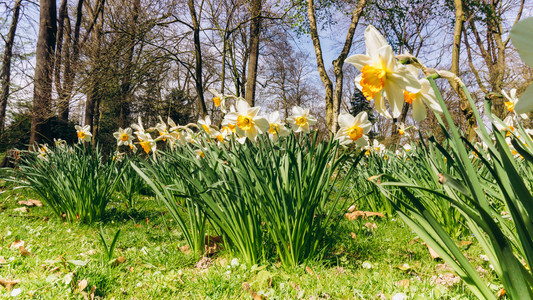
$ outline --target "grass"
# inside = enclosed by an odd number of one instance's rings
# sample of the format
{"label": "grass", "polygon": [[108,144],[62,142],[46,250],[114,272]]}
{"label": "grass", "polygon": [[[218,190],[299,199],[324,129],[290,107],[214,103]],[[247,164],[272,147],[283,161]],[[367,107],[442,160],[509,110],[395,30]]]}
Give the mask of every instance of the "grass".
{"label": "grass", "polygon": [[[126,262],[119,264],[108,263],[99,237],[100,225],[69,224],[55,217],[49,207],[32,207],[29,212],[17,212],[18,200],[39,199],[28,191],[15,189],[0,180],[0,255],[8,263],[0,265],[0,278],[21,280],[16,287],[23,291],[17,298],[52,299],[84,299],[77,287],[80,281],[87,280],[86,292],[96,285],[95,295],[109,299],[229,299],[251,299],[253,293],[276,299],[370,299],[382,294],[388,299],[397,293],[404,293],[413,299],[460,298],[468,299],[473,297],[461,282],[450,287],[431,283],[431,277],[453,272],[440,269],[442,262],[431,258],[427,249],[409,228],[398,219],[342,221],[341,226],[331,238],[336,246],[320,261],[288,270],[280,267],[278,262],[270,260],[254,267],[238,263],[223,250],[212,257],[213,263],[206,269],[197,268],[193,256],[181,252],[179,247],[185,245],[185,239],[160,204],[150,197],[138,196],[136,210],[127,210],[124,200],[117,193],[109,205],[102,223],[104,235],[109,244],[117,230],[121,230],[113,257],[124,257]],[[475,244],[464,253],[488,272],[485,276],[495,280],[487,264],[480,259],[480,247]],[[23,257],[18,250],[7,247],[16,239],[23,240],[31,255]],[[378,226],[373,232],[365,226],[368,221]],[[0,297],[11,294],[0,286]]]}

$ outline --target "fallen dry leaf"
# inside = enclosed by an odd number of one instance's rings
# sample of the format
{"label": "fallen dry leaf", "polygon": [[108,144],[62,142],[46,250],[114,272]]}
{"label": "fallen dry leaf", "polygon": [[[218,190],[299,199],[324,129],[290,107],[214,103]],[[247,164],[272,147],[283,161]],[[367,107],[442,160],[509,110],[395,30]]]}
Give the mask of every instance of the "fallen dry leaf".
{"label": "fallen dry leaf", "polygon": [[24,246],[20,246],[19,249],[20,254],[24,257],[30,256],[32,254],[27,250],[26,250]]}
{"label": "fallen dry leaf", "polygon": [[256,300],[260,300],[265,299],[264,297],[259,295],[254,291],[253,291],[248,283],[244,282],[243,281],[242,287],[249,292],[252,298],[252,299]]}
{"label": "fallen dry leaf", "polygon": [[354,232],[351,232],[350,234],[353,240],[354,239],[355,240],[357,236],[356,235]]}
{"label": "fallen dry leaf", "polygon": [[307,270],[305,271],[311,275],[314,275],[314,271],[308,266],[306,266],[305,270]]}
{"label": "fallen dry leaf", "polygon": [[203,256],[202,259],[195,264],[195,268],[202,269],[206,269],[213,263],[213,259],[208,257]]}
{"label": "fallen dry leaf", "polygon": [[410,284],[410,280],[408,279],[404,279],[399,281],[398,281],[393,284],[397,286],[397,287],[408,288]]}
{"label": "fallen dry leaf", "polygon": [[300,289],[299,285],[297,285],[294,281],[290,281],[289,283],[295,290],[300,291]]}
{"label": "fallen dry leaf", "polygon": [[184,245],[186,246],[179,247],[180,251],[186,254],[189,254],[191,251],[189,246],[188,245]]}
{"label": "fallen dry leaf", "polygon": [[95,296],[95,293],[94,295],[96,288],[97,287],[93,285],[91,289],[90,295],[86,294],[88,293],[83,291],[81,292],[82,296],[83,294],[84,300],[89,300],[89,296],[90,298],[90,300],[94,300]]}
{"label": "fallen dry leaf", "polygon": [[421,243],[427,247],[429,252],[431,256],[434,260],[437,260],[441,258],[438,253],[433,250],[430,246],[425,243]]}
{"label": "fallen dry leaf", "polygon": [[472,245],[472,241],[461,241],[460,240],[459,245],[462,247],[466,250]]}
{"label": "fallen dry leaf", "polygon": [[205,235],[205,251],[204,255],[210,256],[218,252],[223,249],[222,245],[223,241],[221,237],[219,236],[211,236],[207,235],[206,237]]}
{"label": "fallen dry leaf", "polygon": [[453,270],[448,264],[444,263],[440,264],[437,264],[435,267],[436,271],[453,271]]}
{"label": "fallen dry leaf", "polygon": [[349,213],[353,212],[356,208],[356,205],[353,205],[349,207],[348,210]]}
{"label": "fallen dry leaf", "polygon": [[41,202],[37,200],[30,199],[26,201],[18,201],[19,206],[20,205],[24,205],[29,207],[38,206],[36,207],[41,207],[43,206],[42,202]]}
{"label": "fallen dry leaf", "polygon": [[5,259],[1,256],[0,257],[0,265],[5,264],[7,263]]}
{"label": "fallen dry leaf", "polygon": [[13,211],[18,212],[28,213],[30,211],[29,208],[24,206],[25,207],[20,207],[13,210]]}
{"label": "fallen dry leaf", "polygon": [[13,249],[19,249],[20,246],[25,246],[25,242],[23,240],[15,239],[16,240],[12,243],[8,245],[8,248]]}
{"label": "fallen dry leaf", "polygon": [[461,279],[456,275],[453,273],[447,273],[443,274],[439,274],[438,276],[432,276],[430,280],[431,284],[437,284],[446,286],[450,287],[456,284],[460,283]]}
{"label": "fallen dry leaf", "polygon": [[84,279],[78,282],[78,292],[81,292],[87,287],[88,283],[86,279]]}
{"label": "fallen dry leaf", "polygon": [[142,228],[142,224],[134,224],[134,227],[138,228]]}
{"label": "fallen dry leaf", "polygon": [[377,230],[377,225],[374,223],[367,222],[366,224],[365,222],[365,227],[366,227],[371,231],[373,232],[376,228]]}
{"label": "fallen dry leaf", "polygon": [[20,283],[20,280],[14,280],[0,279],[0,285],[4,287],[8,291],[9,291],[16,285]]}
{"label": "fallen dry leaf", "polygon": [[111,262],[112,267],[115,267],[125,262],[126,260],[127,259],[123,256],[121,256],[117,258],[112,261],[112,264]]}
{"label": "fallen dry leaf", "polygon": [[345,216],[348,220],[354,220],[361,217],[364,218],[372,217],[375,216],[380,217],[384,217],[386,216],[381,213],[377,212],[359,211],[354,211],[350,213],[346,213]]}

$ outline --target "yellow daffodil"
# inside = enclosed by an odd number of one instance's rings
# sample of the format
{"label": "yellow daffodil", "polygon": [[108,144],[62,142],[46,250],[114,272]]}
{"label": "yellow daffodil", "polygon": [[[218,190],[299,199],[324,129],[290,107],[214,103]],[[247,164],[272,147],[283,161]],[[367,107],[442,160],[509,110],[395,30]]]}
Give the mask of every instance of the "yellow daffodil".
{"label": "yellow daffodil", "polygon": [[113,135],[117,140],[117,145],[119,146],[123,145],[128,146],[132,143],[133,139],[132,133],[132,129],[131,128],[127,128],[125,129],[119,128],[118,132],[113,133]]}
{"label": "yellow daffodil", "polygon": [[[515,24],[511,30],[510,37],[514,45],[518,51],[521,58],[525,63],[531,67],[533,67],[533,17],[529,17]],[[531,83],[521,96],[514,107],[514,111],[518,114],[521,114],[533,111],[533,86]]]}
{"label": "yellow daffodil", "polygon": [[413,74],[404,66],[397,62],[391,47],[380,33],[373,26],[369,25],[365,31],[366,54],[357,54],[347,58],[346,62],[352,64],[360,70],[362,74],[356,78],[356,84],[368,101],[375,99],[375,106],[377,111],[386,117],[390,118],[391,114],[388,112],[384,102],[384,95],[387,99],[391,109],[393,118],[399,117],[404,103],[404,91],[414,94],[418,93],[421,89],[421,85]]}
{"label": "yellow daffodil", "polygon": [[88,125],[81,126],[77,125],[76,124],[75,128],[77,131],[78,142],[90,142],[92,137],[91,131],[91,127]]}
{"label": "yellow daffodil", "polygon": [[304,109],[298,106],[294,106],[292,109],[292,115],[286,119],[289,124],[294,132],[301,132],[310,133],[310,126],[316,125],[317,120],[314,116],[309,114],[309,109]]}
{"label": "yellow daffodil", "polygon": [[247,137],[249,140],[256,141],[257,135],[266,132],[269,128],[269,123],[267,119],[257,115],[262,107],[250,107],[247,102],[242,100],[238,100],[237,103],[235,112],[230,112],[225,116],[226,124],[234,124],[236,132],[240,137],[239,142],[243,143]]}
{"label": "yellow daffodil", "polygon": [[372,125],[370,121],[368,120],[368,116],[366,112],[361,112],[355,117],[347,113],[343,113],[339,115],[338,120],[339,125],[339,129],[335,137],[341,145],[345,145],[354,142],[358,147],[362,147],[368,144],[368,138],[366,135],[370,129]]}
{"label": "yellow daffodil", "polygon": [[281,121],[280,115],[278,111],[275,111],[270,114],[267,118],[268,121],[270,125],[270,128],[268,129],[269,137],[272,141],[275,141],[280,137],[288,136],[290,132],[286,127]]}

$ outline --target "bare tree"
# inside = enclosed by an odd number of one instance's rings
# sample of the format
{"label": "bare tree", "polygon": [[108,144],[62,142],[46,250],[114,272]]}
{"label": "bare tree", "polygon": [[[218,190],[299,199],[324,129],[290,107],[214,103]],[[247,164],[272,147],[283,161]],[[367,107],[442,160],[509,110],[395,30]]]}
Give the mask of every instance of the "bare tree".
{"label": "bare tree", "polygon": [[2,63],[2,68],[0,72],[0,79],[1,83],[0,94],[0,138],[2,135],[4,130],[7,105],[8,100],[9,96],[9,89],[11,78],[11,64],[15,35],[18,23],[22,0],[16,0],[13,9],[13,14],[8,34],[5,45],[4,53]]}

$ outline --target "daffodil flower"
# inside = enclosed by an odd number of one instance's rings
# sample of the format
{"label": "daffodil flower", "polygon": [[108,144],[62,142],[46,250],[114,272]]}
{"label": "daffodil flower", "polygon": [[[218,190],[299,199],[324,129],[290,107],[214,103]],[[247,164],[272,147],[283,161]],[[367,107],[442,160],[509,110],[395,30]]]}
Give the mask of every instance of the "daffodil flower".
{"label": "daffodil flower", "polygon": [[280,137],[288,136],[290,132],[289,131],[281,121],[280,115],[278,111],[275,111],[270,114],[267,118],[268,121],[270,125],[270,128],[268,129],[269,137],[271,140],[275,142]]}
{"label": "daffodil flower", "polygon": [[[406,90],[403,91],[404,97],[405,102],[412,105],[412,111],[413,117],[415,121],[419,122],[426,118],[427,114],[426,110],[426,106],[430,108],[433,112],[438,113],[443,113],[442,109],[438,102],[434,91],[426,77],[418,80],[420,84],[420,91],[416,93],[412,93]],[[419,70],[415,67],[411,65],[405,67],[410,71],[413,76],[418,77]]]}
{"label": "daffodil flower", "polygon": [[368,144],[368,138],[365,134],[369,131],[372,125],[370,121],[368,120],[368,116],[366,112],[361,112],[355,117],[347,113],[343,113],[339,115],[338,120],[339,126],[339,130],[336,135],[335,139],[337,139],[341,145],[345,145],[354,142],[358,147],[362,147]]}
{"label": "daffodil flower", "polygon": [[217,91],[213,89],[209,89],[209,93],[210,91],[213,95],[213,102],[216,107],[220,107],[221,111],[224,113],[228,112],[227,111],[226,106],[226,100],[229,96],[218,93]]}
{"label": "daffodil flower", "polygon": [[140,142],[139,144],[148,155],[151,151],[155,160],[156,159],[156,155],[155,157],[157,145],[155,140],[153,139],[149,133],[144,132],[140,132],[137,134]]}
{"label": "daffodil flower", "polygon": [[39,153],[38,157],[41,159],[48,161],[47,155],[49,151],[48,146],[45,144],[41,144],[38,151]]}
{"label": "daffodil flower", "polygon": [[128,146],[132,143],[133,139],[132,133],[132,129],[131,128],[127,128],[125,129],[119,128],[118,132],[113,133],[113,135],[117,140],[117,145],[119,146],[123,145]]}
{"label": "daffodil flower", "polygon": [[309,109],[304,109],[298,106],[294,106],[292,109],[292,115],[287,118],[287,122],[289,123],[291,127],[294,132],[301,132],[310,133],[310,126],[317,124],[317,119],[309,113]]}
{"label": "daffodil flower", "polygon": [[90,125],[86,125],[82,126],[76,125],[75,128],[77,131],[78,142],[80,143],[85,141],[86,142],[90,142],[92,137]]}
{"label": "daffodil flower", "polygon": [[374,139],[373,142],[372,147],[371,145],[372,150],[376,152],[377,153],[381,153],[385,150],[385,146],[382,144],[376,139]]}
{"label": "daffodil flower", "polygon": [[141,117],[139,115],[138,120],[138,124],[132,124],[131,127],[132,128],[137,131],[134,132],[138,137],[140,133],[145,133],[145,130],[143,126]]}
{"label": "daffodil flower", "polygon": [[[501,91],[502,95],[508,100],[504,102],[504,104],[509,112],[511,114],[515,113],[515,107],[518,101],[518,99],[516,95],[516,89],[514,88],[509,91],[509,94],[504,90]],[[528,118],[527,114],[519,114],[519,115],[522,119],[526,119]]]}
{"label": "daffodil flower", "polygon": [[397,124],[398,128],[398,132],[400,135],[404,135],[409,136],[409,133],[407,133],[407,129],[411,128],[409,127],[405,127],[405,124],[403,123],[399,123]]}
{"label": "daffodil flower", "polygon": [[210,132],[211,124],[211,120],[209,115],[208,115],[204,118],[200,118],[198,121],[198,122],[205,132],[209,134]]}
{"label": "daffodil flower", "polygon": [[[511,30],[510,37],[514,45],[518,51],[521,58],[525,63],[531,67],[533,67],[533,17],[529,17],[515,24]],[[521,96],[513,109],[517,114],[521,114],[533,111],[533,86],[531,83]]]}
{"label": "daffodil flower", "polygon": [[242,100],[238,100],[236,110],[237,111],[228,113],[225,117],[226,121],[226,124],[234,124],[236,132],[241,138],[237,140],[243,144],[246,138],[255,142],[257,135],[266,132],[269,128],[269,123],[267,119],[257,115],[262,107],[250,107],[247,102]]}
{"label": "daffodil flower", "polygon": [[391,47],[386,41],[384,37],[370,24],[365,31],[366,55],[362,54],[357,54],[347,58],[346,62],[352,64],[360,70],[362,74],[356,78],[356,84],[368,101],[375,99],[375,106],[377,111],[386,117],[390,118],[391,114],[387,111],[384,101],[384,95],[387,99],[392,112],[392,117],[395,118],[399,117],[404,104],[404,91],[415,94],[421,90],[421,86],[416,77],[404,66],[397,62]]}

